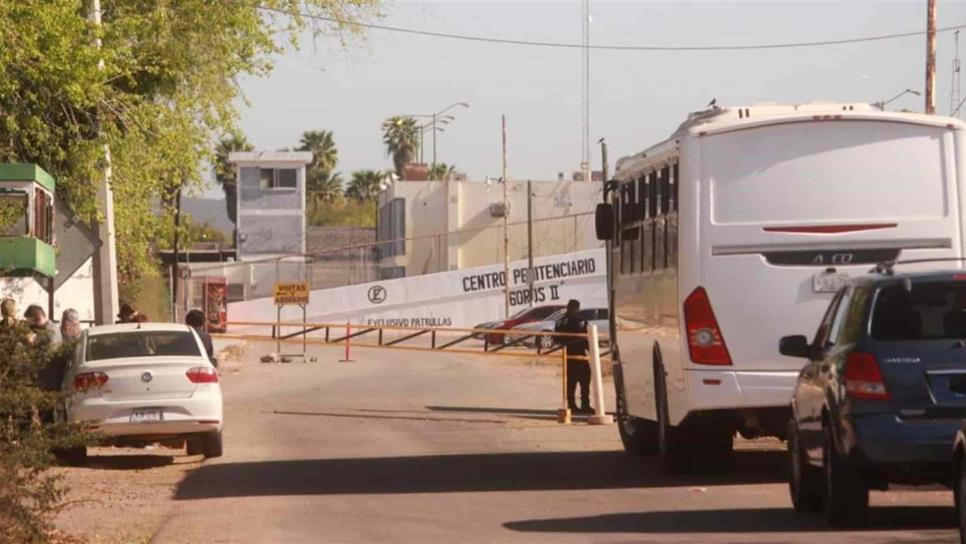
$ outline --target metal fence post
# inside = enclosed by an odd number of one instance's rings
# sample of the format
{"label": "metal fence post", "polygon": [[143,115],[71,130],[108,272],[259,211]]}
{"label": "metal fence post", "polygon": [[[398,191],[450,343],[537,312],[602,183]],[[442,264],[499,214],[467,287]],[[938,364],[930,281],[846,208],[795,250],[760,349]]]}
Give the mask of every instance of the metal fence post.
{"label": "metal fence post", "polygon": [[571,424],[571,413],[568,402],[567,371],[567,349],[565,345],[561,350],[562,374],[562,391],[563,395],[562,402],[562,408],[558,412],[558,423],[567,424]]}

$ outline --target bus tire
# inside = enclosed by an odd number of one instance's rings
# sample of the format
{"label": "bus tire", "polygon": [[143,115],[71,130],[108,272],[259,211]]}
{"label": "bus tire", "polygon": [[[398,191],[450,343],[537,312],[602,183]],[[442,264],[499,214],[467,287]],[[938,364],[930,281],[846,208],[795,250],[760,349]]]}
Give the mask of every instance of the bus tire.
{"label": "bus tire", "polygon": [[685,429],[671,426],[669,422],[669,411],[666,388],[665,372],[660,357],[659,352],[655,349],[654,362],[654,380],[656,409],[657,415],[658,453],[661,466],[664,473],[675,474],[687,472],[692,466],[692,458],[689,446],[689,441]]}
{"label": "bus tire", "polygon": [[617,412],[617,421],[619,433],[625,452],[640,456],[656,454],[658,450],[657,435],[657,426],[655,422],[629,415],[626,400],[626,394],[623,383],[623,376],[621,372],[615,372],[615,381]]}

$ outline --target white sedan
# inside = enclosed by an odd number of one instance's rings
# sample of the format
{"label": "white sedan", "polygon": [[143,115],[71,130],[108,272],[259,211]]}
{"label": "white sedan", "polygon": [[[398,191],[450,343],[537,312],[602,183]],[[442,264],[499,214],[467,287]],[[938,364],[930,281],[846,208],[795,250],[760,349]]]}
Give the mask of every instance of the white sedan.
{"label": "white sedan", "polygon": [[[170,323],[140,323],[95,327],[83,332],[65,375],[63,389],[70,393],[65,404],[63,416],[70,422],[88,422],[103,438],[101,444],[138,447],[154,443],[173,445],[187,444],[188,454],[203,454],[206,458],[222,456],[223,406],[217,371],[207,357],[202,342],[191,327]],[[72,448],[61,455],[70,464],[81,464],[86,458],[86,448]]]}
{"label": "white sedan", "polygon": [[[532,334],[538,332],[553,332],[557,322],[564,317],[567,310],[563,309],[552,314],[544,321],[524,323],[513,327],[512,331],[520,331],[520,334],[510,334],[508,339],[509,343],[520,338],[527,334]],[[580,310],[579,316],[589,324],[597,324],[600,344],[606,344],[609,340],[609,314],[607,308],[589,308]],[[542,350],[550,349],[553,345],[553,337],[549,335],[541,335],[524,338],[521,343],[529,347],[534,347],[538,345]]]}

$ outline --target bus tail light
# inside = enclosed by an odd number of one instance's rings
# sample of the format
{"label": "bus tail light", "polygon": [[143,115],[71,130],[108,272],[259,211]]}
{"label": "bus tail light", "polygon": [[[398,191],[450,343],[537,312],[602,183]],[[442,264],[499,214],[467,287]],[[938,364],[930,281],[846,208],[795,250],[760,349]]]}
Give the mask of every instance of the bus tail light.
{"label": "bus tail light", "polygon": [[684,303],[684,315],[690,355],[691,360],[696,364],[715,365],[732,365],[732,361],[713,311],[707,294],[703,287],[697,287],[687,298]]}
{"label": "bus tail light", "polygon": [[870,400],[888,400],[889,396],[878,364],[875,356],[869,353],[856,352],[847,357],[845,371],[845,383],[847,396],[851,398]]}

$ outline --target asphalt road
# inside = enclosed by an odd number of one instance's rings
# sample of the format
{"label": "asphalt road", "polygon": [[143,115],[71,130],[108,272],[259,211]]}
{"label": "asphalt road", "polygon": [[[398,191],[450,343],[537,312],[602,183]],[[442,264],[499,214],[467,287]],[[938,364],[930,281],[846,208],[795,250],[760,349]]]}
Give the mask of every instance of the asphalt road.
{"label": "asphalt road", "polygon": [[251,364],[222,380],[226,401],[226,456],[195,466],[175,488],[173,513],[164,520],[152,543],[288,542],[848,542],[852,543],[953,542],[957,538],[951,492],[933,489],[874,492],[869,526],[846,532],[831,532],[819,517],[797,515],[791,510],[785,483],[785,458],[778,441],[740,442],[733,475],[672,477],[661,475],[654,460],[624,455],[614,426],[560,425],[554,421],[561,390],[555,368],[489,358],[398,351],[356,350],[353,363],[339,363],[337,349],[319,351],[319,363]]}

